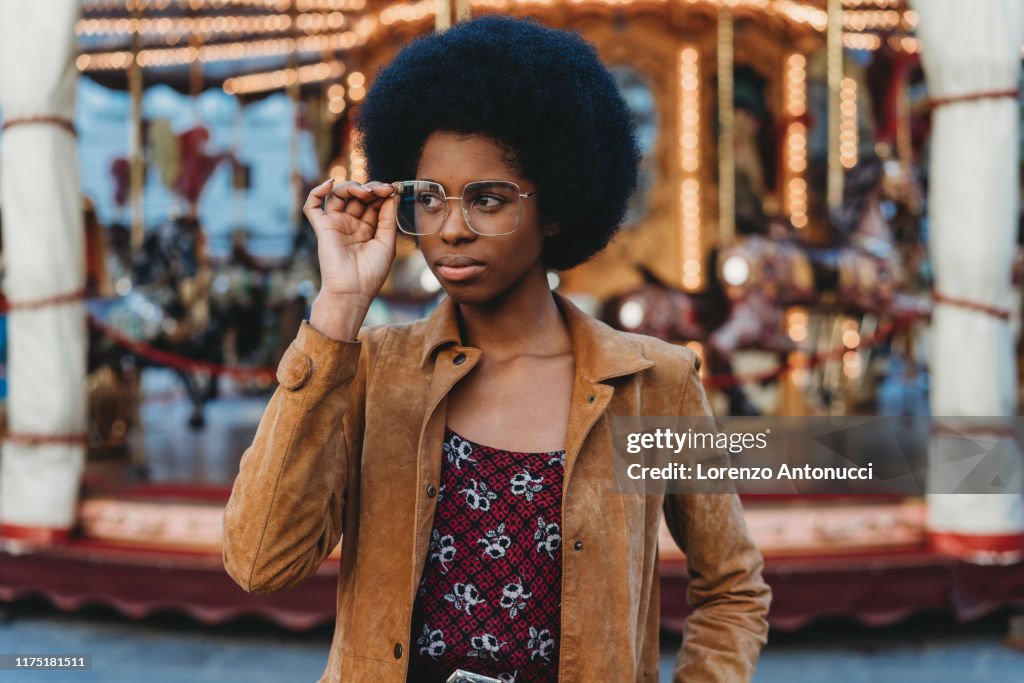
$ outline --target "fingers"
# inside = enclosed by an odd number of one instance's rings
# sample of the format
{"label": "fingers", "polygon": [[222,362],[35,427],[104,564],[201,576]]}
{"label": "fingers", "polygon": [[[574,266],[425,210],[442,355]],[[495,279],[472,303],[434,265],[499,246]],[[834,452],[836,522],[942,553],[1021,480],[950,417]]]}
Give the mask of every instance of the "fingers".
{"label": "fingers", "polygon": [[314,219],[321,217],[324,213],[323,206],[324,199],[330,194],[333,186],[334,178],[330,178],[311,190],[303,206],[303,211],[310,223],[315,226]]}
{"label": "fingers", "polygon": [[377,197],[382,198],[387,198],[393,195],[395,191],[394,185],[378,181],[371,181],[363,185],[367,188]]}
{"label": "fingers", "polygon": [[379,181],[373,181],[363,184],[353,181],[349,181],[333,187],[332,196],[328,201],[328,210],[342,211],[346,214],[359,219],[374,226],[377,218],[377,213],[384,200],[393,194],[394,190],[393,186]]}
{"label": "fingers", "polygon": [[[326,215],[342,213],[358,220],[368,226],[371,232],[376,229],[382,206],[388,203],[388,198],[395,192],[392,185],[378,181],[371,181],[364,184],[352,180],[335,184],[332,178],[312,191],[303,209],[309,219],[320,218]],[[391,213],[393,222],[393,209]]]}
{"label": "fingers", "polygon": [[[379,211],[379,215],[375,237],[386,245],[392,251],[395,247],[397,233],[396,214],[395,202],[390,199],[384,199],[382,207]],[[393,190],[392,186],[387,186],[389,190]]]}
{"label": "fingers", "polygon": [[376,181],[365,183],[363,187],[369,190],[373,199],[367,205],[367,211],[362,215],[362,220],[376,229],[379,213],[381,208],[393,192],[392,186]]}
{"label": "fingers", "polygon": [[373,193],[362,184],[355,181],[348,181],[333,188],[332,195],[340,199],[340,204],[334,202],[334,210],[343,212],[355,218],[362,218],[367,204],[373,201],[374,197]]}

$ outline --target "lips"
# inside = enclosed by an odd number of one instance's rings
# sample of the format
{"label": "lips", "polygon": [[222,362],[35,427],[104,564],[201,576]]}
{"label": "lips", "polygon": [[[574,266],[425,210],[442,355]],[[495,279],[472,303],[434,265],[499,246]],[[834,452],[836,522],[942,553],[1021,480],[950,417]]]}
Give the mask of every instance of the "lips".
{"label": "lips", "polygon": [[487,267],[484,263],[468,256],[449,254],[438,258],[435,263],[439,274],[448,281],[455,282],[467,280],[480,274]]}
{"label": "lips", "polygon": [[450,254],[439,257],[434,263],[439,266],[462,267],[476,265],[483,265],[483,262],[464,255],[458,255]]}

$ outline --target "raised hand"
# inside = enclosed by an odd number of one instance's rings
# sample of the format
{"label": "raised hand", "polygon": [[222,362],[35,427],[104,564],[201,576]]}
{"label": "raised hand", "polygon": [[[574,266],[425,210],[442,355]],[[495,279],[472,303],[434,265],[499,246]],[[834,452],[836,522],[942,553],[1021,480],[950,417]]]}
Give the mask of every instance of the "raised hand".
{"label": "raised hand", "polygon": [[302,210],[316,233],[321,277],[321,288],[310,322],[319,329],[337,338],[352,339],[373,299],[381,289],[395,257],[397,229],[394,206],[388,199],[395,192],[392,185],[377,181],[362,184],[352,181],[337,184],[331,179],[311,190]]}

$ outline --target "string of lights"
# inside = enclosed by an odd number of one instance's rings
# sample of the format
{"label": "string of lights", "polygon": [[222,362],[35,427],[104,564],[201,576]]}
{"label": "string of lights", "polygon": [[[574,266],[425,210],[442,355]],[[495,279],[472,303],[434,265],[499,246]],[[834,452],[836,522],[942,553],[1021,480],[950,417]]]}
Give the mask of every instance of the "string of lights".
{"label": "string of lights", "polygon": [[[137,60],[139,67],[153,67],[190,64],[197,61],[202,62],[226,61],[299,53],[313,53],[337,50],[347,50],[364,45],[373,39],[383,27],[418,21],[433,15],[435,8],[434,0],[420,0],[416,2],[389,6],[377,12],[349,19],[350,30],[314,34],[296,38],[279,38],[225,43],[195,47],[148,48],[140,51]],[[97,71],[123,69],[132,63],[133,58],[130,50],[83,53],[77,58],[76,65],[80,71]],[[330,28],[333,15],[315,15],[323,19],[325,28]],[[113,18],[98,21],[118,21]],[[341,14],[340,19],[344,24],[345,16]],[[316,26],[312,30],[321,30]]]}
{"label": "string of lights", "polygon": [[786,113],[791,121],[787,124],[786,143],[784,150],[786,169],[785,200],[786,210],[794,227],[803,229],[808,224],[808,203],[807,184],[804,174],[807,168],[807,129],[803,119],[807,111],[806,66],[806,58],[798,53],[792,53],[786,58],[784,90]]}
{"label": "string of lights", "polygon": [[304,84],[338,79],[344,74],[345,68],[344,64],[338,61],[333,61],[301,66],[297,68],[290,68],[252,74],[230,78],[225,81],[223,89],[227,94],[240,95],[279,89],[287,87],[296,83]]}
{"label": "string of lights", "polygon": [[680,50],[678,61],[679,100],[679,152],[681,176],[679,197],[681,218],[680,259],[682,266],[682,285],[690,291],[701,287],[701,222],[700,151],[700,78],[699,51],[693,46],[687,45]]}
{"label": "string of lights", "polygon": [[[77,25],[77,33],[82,36],[142,34],[152,36],[166,36],[199,35],[205,37],[216,34],[256,34],[285,32],[292,28],[292,18],[285,13],[272,15],[242,16],[130,18],[81,19]],[[340,29],[347,21],[343,12],[300,14],[294,25],[299,31],[310,33]]]}

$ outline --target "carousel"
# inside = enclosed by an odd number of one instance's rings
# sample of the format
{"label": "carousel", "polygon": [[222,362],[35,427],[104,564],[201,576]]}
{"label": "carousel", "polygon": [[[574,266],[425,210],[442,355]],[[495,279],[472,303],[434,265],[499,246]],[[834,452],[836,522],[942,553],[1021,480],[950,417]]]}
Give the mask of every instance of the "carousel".
{"label": "carousel", "polygon": [[[701,355],[703,379],[718,415],[975,415],[970,435],[1000,434],[1000,419],[1018,414],[1019,240],[1020,89],[1024,15],[1012,0],[969,7],[951,0],[421,0],[59,0],[3,7],[0,98],[7,395],[0,476],[0,600],[40,594],[66,610],[97,601],[134,617],[172,608],[211,624],[254,613],[296,630],[333,621],[338,549],[311,579],[283,595],[247,595],[222,571],[221,519],[240,456],[253,433],[215,409],[225,384],[238,396],[266,396],[274,387],[276,365],[316,295],[318,280],[314,236],[298,208],[319,177],[368,180],[352,122],[377,70],[414,37],[484,13],[509,13],[576,30],[597,46],[635,116],[643,158],[639,184],[621,233],[601,255],[572,270],[548,274],[552,286],[613,326],[686,345]],[[843,616],[880,626],[926,610],[944,610],[965,621],[1024,601],[1024,497],[924,492],[920,495],[742,495],[749,527],[766,560],[764,575],[773,589],[772,628],[795,629],[823,616]],[[79,78],[126,98],[125,148],[108,162],[110,194],[83,207],[77,164],[75,90]],[[401,239],[396,263],[368,323],[421,318],[437,303],[440,288],[417,250]],[[229,145],[215,148],[201,115],[184,127],[146,113],[145,97],[153,87],[173,88],[187,104],[213,93],[231,103]],[[271,100],[285,102],[285,127],[273,190],[280,208],[264,212],[251,150],[266,143],[247,132],[246,115]],[[679,631],[687,614],[687,560],[665,531],[660,552],[663,627]],[[188,416],[179,424],[146,424],[144,374],[171,369]],[[218,190],[232,208],[224,230],[205,222],[204,199]],[[159,185],[167,219],[152,221],[153,184]],[[177,467],[153,467],[156,442]],[[281,248],[259,249],[269,230]]]}

